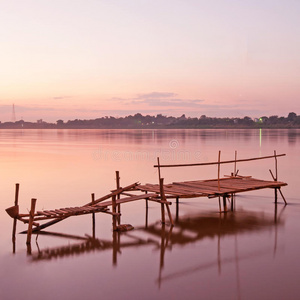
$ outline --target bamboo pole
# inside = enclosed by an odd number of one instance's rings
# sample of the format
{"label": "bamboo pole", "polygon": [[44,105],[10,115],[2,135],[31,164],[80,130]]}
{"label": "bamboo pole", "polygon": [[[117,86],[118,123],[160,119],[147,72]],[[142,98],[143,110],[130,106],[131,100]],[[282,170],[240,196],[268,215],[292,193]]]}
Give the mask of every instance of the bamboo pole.
{"label": "bamboo pole", "polygon": [[116,195],[113,195],[112,198],[112,208],[113,216],[112,214],[113,226],[113,230],[114,232],[117,228],[117,217],[115,213],[116,213]]}
{"label": "bamboo pole", "polygon": [[277,161],[276,150],[274,150],[275,165],[275,181],[277,181],[278,177],[278,170]]}
{"label": "bamboo pole", "polygon": [[[12,239],[13,245],[13,253],[15,253],[15,249],[16,235],[17,218],[15,216],[13,223]],[[19,183],[16,183],[15,190],[15,198],[14,205],[17,206],[18,206],[19,194]]]}
{"label": "bamboo pole", "polygon": [[160,160],[158,156],[157,159],[157,164],[158,162],[157,166],[154,167],[158,167],[158,170],[159,180],[160,182],[161,176],[160,164]]}
{"label": "bamboo pole", "polygon": [[286,206],[287,204],[287,202],[280,188],[278,189],[281,195],[283,200],[284,200]]}
{"label": "bamboo pole", "polygon": [[[163,185],[164,179],[162,178],[161,177],[159,181],[160,185],[160,192],[161,200],[164,200],[164,196]],[[165,204],[161,203],[161,214],[162,222],[164,225],[165,221],[165,214],[164,205]]]}
{"label": "bamboo pole", "polygon": [[237,167],[236,169],[237,165],[237,152],[235,149],[235,155],[234,170],[234,176],[238,175],[237,174]]}
{"label": "bamboo pole", "polygon": [[220,191],[220,163],[221,151],[219,151],[218,158],[218,191]]}
{"label": "bamboo pole", "polygon": [[[95,212],[93,212],[92,215],[92,233],[94,240],[95,238]],[[94,204],[95,200],[95,195],[93,192],[91,195],[92,201],[92,205]]]}
{"label": "bamboo pole", "polygon": [[35,208],[37,199],[32,198],[31,201],[31,207],[29,221],[28,225],[27,238],[26,244],[29,245],[31,242],[32,228],[34,217]]}
{"label": "bamboo pole", "polygon": [[[121,205],[120,202],[117,206],[117,209],[119,214],[117,220],[118,225],[120,225],[121,219]],[[120,180],[119,171],[116,171],[116,185],[118,191],[120,188]],[[120,199],[120,193],[117,194],[117,199]]]}
{"label": "bamboo pole", "polygon": [[223,202],[224,212],[227,212],[227,206],[226,199],[226,195],[223,195]]}
{"label": "bamboo pole", "polygon": [[[199,166],[214,165],[219,164],[218,160],[217,162],[200,163],[188,164],[184,164],[166,165],[154,165],[154,167],[160,167],[158,168],[169,167],[178,167],[195,166]],[[270,158],[274,158],[274,155],[270,155],[270,156],[259,157],[246,159],[239,159],[235,160],[221,161],[220,164],[225,164],[237,162],[244,162],[258,160],[266,159]],[[281,157],[287,155],[285,154],[276,154],[276,157]]]}

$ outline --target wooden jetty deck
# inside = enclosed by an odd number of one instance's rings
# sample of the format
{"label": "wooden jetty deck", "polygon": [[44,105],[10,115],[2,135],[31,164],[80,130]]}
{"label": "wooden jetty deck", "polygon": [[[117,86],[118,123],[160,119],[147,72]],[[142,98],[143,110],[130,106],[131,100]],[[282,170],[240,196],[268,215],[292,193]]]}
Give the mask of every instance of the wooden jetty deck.
{"label": "wooden jetty deck", "polygon": [[[211,198],[228,194],[233,194],[255,190],[269,188],[279,188],[288,184],[283,182],[277,181],[269,181],[257,179],[247,176],[234,176],[232,177],[223,178],[219,180],[215,179],[207,180],[201,180],[178,182],[174,182],[171,184],[165,184],[163,186],[166,198],[185,198],[206,197]],[[160,184],[146,184],[144,185],[138,185],[135,189],[147,192],[156,193],[160,192]]]}
{"label": "wooden jetty deck", "polygon": [[[27,244],[30,244],[32,232],[41,230],[63,220],[72,216],[77,216],[87,214],[93,214],[93,219],[96,213],[103,213],[112,215],[113,231],[125,229],[121,222],[121,204],[134,201],[146,200],[146,207],[148,207],[148,201],[153,201],[161,205],[161,222],[165,224],[165,208],[172,227],[174,223],[169,206],[172,204],[171,199],[176,199],[177,209],[179,198],[199,198],[197,197],[219,198],[219,207],[221,212],[220,196],[223,198],[223,205],[224,211],[227,211],[227,200],[230,199],[231,203],[231,208],[233,211],[234,196],[239,193],[262,189],[271,188],[275,190],[275,202],[277,205],[277,192],[280,193],[285,204],[287,203],[281,191],[281,187],[286,186],[288,183],[278,181],[277,158],[286,155],[282,154],[277,155],[275,150],[274,155],[262,157],[245,159],[237,159],[237,154],[235,151],[235,159],[228,161],[221,161],[220,157],[221,153],[219,150],[218,162],[188,164],[166,165],[161,165],[158,157],[158,164],[153,167],[158,168],[159,184],[146,184],[142,185],[137,182],[125,187],[120,187],[120,181],[119,172],[116,170],[116,189],[101,198],[95,199],[94,193],[90,202],[80,207],[67,207],[50,210],[41,210],[35,211],[36,203],[36,199],[31,199],[31,205],[30,212],[25,214],[19,213],[19,207],[18,203],[19,193],[19,184],[16,184],[15,200],[14,205],[6,210],[9,215],[14,219],[13,234],[13,241],[15,240],[16,224],[18,220],[28,225],[27,236]],[[205,165],[218,165],[218,174],[217,179],[174,182],[170,184],[164,184],[164,180],[161,176],[161,168],[202,166]],[[251,176],[238,176],[237,163],[264,159],[275,158],[275,175],[270,171],[273,181],[252,178]],[[220,179],[220,168],[222,164],[230,164],[234,163],[234,171],[230,175]],[[46,223],[40,225],[40,221],[51,220]]]}

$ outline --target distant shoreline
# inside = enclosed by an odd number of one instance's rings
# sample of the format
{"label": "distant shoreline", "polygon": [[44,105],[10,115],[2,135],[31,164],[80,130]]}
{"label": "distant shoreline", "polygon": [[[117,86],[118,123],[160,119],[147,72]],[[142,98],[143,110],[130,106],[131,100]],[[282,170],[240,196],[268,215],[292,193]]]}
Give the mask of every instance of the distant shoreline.
{"label": "distant shoreline", "polygon": [[287,117],[270,116],[270,117],[265,116],[253,119],[247,116],[242,118],[222,118],[208,117],[204,115],[198,118],[185,117],[184,113],[181,117],[164,116],[160,114],[153,116],[148,115],[144,116],[139,113],[123,117],[117,118],[110,116],[103,117],[95,119],[85,120],[76,119],[65,122],[62,120],[57,120],[56,123],[50,123],[46,122],[41,119],[36,122],[28,122],[21,120],[14,122],[0,122],[0,129],[285,129],[300,128],[300,116],[293,112],[290,112]]}

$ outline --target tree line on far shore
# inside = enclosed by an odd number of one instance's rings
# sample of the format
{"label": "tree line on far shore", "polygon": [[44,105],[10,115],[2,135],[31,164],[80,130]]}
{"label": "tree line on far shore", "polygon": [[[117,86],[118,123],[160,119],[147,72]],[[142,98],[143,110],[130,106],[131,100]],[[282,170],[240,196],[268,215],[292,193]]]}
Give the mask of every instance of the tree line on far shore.
{"label": "tree line on far shore", "polygon": [[138,113],[134,115],[130,115],[125,117],[119,117],[107,116],[99,118],[87,120],[81,120],[79,119],[64,121],[60,119],[53,123],[44,122],[43,120],[37,120],[37,122],[28,122],[21,120],[14,122],[8,122],[0,123],[0,128],[6,128],[10,129],[19,128],[29,129],[36,128],[45,128],[52,129],[58,128],[73,129],[113,129],[164,128],[300,128],[300,116],[293,112],[290,112],[287,117],[280,117],[276,115],[270,116],[263,116],[259,118],[251,118],[247,116],[240,118],[235,118],[223,117],[225,118],[209,117],[203,115],[198,118],[196,117],[186,117],[184,114],[180,117],[165,116],[161,114],[157,114],[156,116],[144,115]]}

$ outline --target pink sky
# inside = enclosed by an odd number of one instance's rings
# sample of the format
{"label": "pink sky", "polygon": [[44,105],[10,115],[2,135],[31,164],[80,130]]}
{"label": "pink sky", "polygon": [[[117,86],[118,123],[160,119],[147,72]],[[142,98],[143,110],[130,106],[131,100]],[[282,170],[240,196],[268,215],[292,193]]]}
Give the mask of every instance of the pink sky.
{"label": "pink sky", "polygon": [[0,5],[0,121],[12,121],[12,105],[15,105],[16,118],[31,121],[42,119],[51,122],[60,119],[90,119],[108,115],[123,116],[139,112],[145,114],[185,115],[195,117],[203,115],[221,117],[276,115],[284,116],[293,111],[300,115],[300,39],[300,1],[254,0],[237,1],[231,0],[141,1],[47,0],[1,0]]}

